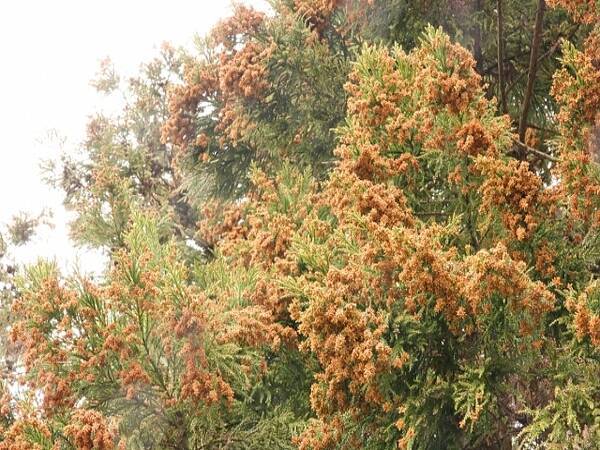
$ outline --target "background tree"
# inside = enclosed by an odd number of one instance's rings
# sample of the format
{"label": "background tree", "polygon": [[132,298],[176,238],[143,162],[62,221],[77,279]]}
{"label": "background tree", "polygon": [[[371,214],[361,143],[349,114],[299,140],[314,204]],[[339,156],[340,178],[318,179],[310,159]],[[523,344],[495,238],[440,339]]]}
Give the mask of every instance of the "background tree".
{"label": "background tree", "polygon": [[100,95],[109,96],[113,103],[120,105],[120,111],[115,114],[100,112],[90,119],[85,140],[77,153],[64,153],[59,161],[47,161],[47,180],[65,193],[65,206],[76,213],[76,218],[71,227],[74,239],[79,243],[102,247],[115,248],[123,245],[123,238],[133,208],[137,207],[158,212],[162,215],[170,218],[171,230],[183,239],[191,236],[195,222],[195,213],[184,199],[185,193],[181,187],[181,177],[174,169],[172,164],[174,156],[170,148],[160,142],[160,133],[167,116],[167,88],[182,77],[182,67],[187,55],[165,43],[156,58],[141,66],[139,75],[122,82],[109,59],[103,61],[97,78],[92,83]]}

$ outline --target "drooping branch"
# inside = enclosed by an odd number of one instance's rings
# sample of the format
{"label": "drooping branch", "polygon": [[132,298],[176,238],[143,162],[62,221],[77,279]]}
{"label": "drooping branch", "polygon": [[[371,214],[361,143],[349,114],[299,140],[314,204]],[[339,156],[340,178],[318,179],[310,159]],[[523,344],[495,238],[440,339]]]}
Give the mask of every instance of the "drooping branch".
{"label": "drooping branch", "polygon": [[518,131],[519,141],[524,142],[527,125],[527,121],[531,104],[538,65],[538,56],[542,38],[544,11],[546,6],[545,0],[538,0],[538,3],[536,13],[534,30],[531,47],[531,51],[527,85],[522,105]]}

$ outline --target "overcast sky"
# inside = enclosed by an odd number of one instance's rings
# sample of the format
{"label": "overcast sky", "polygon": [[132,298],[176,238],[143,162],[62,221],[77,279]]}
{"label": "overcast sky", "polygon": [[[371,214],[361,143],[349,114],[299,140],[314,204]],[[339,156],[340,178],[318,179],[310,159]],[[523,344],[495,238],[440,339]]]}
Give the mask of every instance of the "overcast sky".
{"label": "overcast sky", "polygon": [[[0,137],[0,222],[4,222],[17,212],[24,211],[36,214],[47,206],[54,210],[55,230],[43,230],[31,244],[17,252],[18,259],[30,262],[39,256],[58,259],[63,267],[72,268],[76,262],[86,270],[97,269],[99,259],[84,250],[75,250],[68,240],[66,228],[67,214],[61,206],[60,192],[53,192],[40,181],[39,160],[58,155],[57,146],[48,144],[47,134],[53,130],[67,138],[66,147],[73,147],[82,140],[87,117],[97,109],[101,99],[88,84],[97,71],[100,59],[109,55],[121,75],[133,75],[142,62],[149,60],[163,41],[191,48],[194,34],[204,34],[221,18],[231,12],[230,0],[18,0],[0,2]],[[264,8],[264,0],[246,0],[245,2]]]}

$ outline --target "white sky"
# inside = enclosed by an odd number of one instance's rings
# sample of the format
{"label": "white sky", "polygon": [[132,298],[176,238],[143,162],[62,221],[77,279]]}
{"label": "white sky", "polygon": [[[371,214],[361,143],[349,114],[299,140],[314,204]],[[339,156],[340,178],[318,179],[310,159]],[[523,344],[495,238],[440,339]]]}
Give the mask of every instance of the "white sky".
{"label": "white sky", "polygon": [[[164,41],[191,47],[194,34],[205,34],[218,20],[231,12],[230,0],[0,0],[0,176],[0,223],[6,221],[16,212],[25,211],[37,214],[46,206],[54,211],[55,230],[43,229],[32,243],[17,251],[17,257],[23,262],[32,262],[39,256],[57,259],[65,269],[77,264],[85,270],[98,270],[100,259],[86,250],[74,249],[67,237],[68,216],[61,205],[61,194],[50,190],[40,179],[39,160],[58,155],[58,148],[48,144],[45,137],[52,129],[67,138],[67,149],[82,141],[87,117],[97,109],[102,100],[88,84],[97,72],[99,60],[109,55],[121,75],[133,75],[141,64],[156,54],[157,47]],[[250,4],[265,8],[265,0],[244,0]]]}

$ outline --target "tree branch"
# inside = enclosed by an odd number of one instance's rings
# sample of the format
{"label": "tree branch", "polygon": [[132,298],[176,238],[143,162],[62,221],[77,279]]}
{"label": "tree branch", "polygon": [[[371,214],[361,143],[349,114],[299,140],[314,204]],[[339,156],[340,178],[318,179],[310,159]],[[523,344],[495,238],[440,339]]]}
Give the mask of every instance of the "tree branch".
{"label": "tree branch", "polygon": [[498,34],[497,38],[498,42],[498,52],[497,56],[498,62],[499,90],[502,111],[505,115],[508,111],[505,86],[504,61],[504,24],[502,0],[497,0],[497,18]]}
{"label": "tree branch", "polygon": [[446,212],[438,211],[433,211],[431,212],[420,212],[414,213],[415,216],[420,217],[447,217],[451,214]]}
{"label": "tree branch", "polygon": [[[568,40],[572,39],[578,30],[580,24],[576,24],[572,30],[565,36],[561,33],[558,34],[557,39],[551,47],[543,54],[538,58],[537,62],[538,66],[542,61],[548,57],[553,55],[559,48],[563,38]],[[508,93],[519,83],[524,76],[525,76],[526,72],[522,72],[513,80],[507,88],[506,91]]]}
{"label": "tree branch", "polygon": [[522,105],[518,133],[520,142],[525,141],[526,126],[532,99],[538,64],[538,54],[542,38],[543,24],[543,20],[545,9],[545,0],[538,0],[538,3],[535,20],[534,32],[532,40],[530,60],[527,85]]}
{"label": "tree branch", "polygon": [[483,61],[482,38],[482,33],[480,20],[481,20],[479,15],[483,9],[483,4],[482,0],[476,0],[475,5],[474,18],[473,16],[474,26],[472,33],[474,42],[473,45],[473,54],[475,58],[476,62],[476,69],[479,74],[483,74]]}
{"label": "tree branch", "polygon": [[536,130],[548,133],[555,135],[559,133],[557,130],[540,126],[532,123],[527,123],[527,128],[531,128]]}
{"label": "tree branch", "polygon": [[548,154],[529,146],[523,142],[517,139],[514,139],[514,141],[521,150],[527,152],[534,154],[542,158],[556,163],[560,161],[559,159],[553,156]]}

